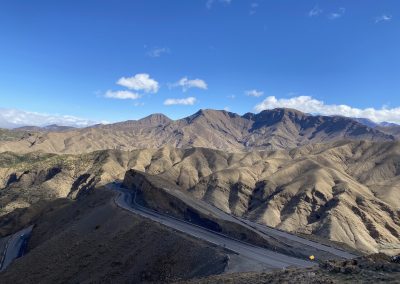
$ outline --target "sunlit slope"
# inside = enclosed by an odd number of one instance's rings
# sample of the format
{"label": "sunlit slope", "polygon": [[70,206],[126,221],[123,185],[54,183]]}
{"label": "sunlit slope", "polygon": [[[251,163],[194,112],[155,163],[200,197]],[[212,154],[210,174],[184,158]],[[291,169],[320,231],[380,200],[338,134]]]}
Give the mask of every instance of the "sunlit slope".
{"label": "sunlit slope", "polygon": [[161,114],[154,114],[140,120],[123,122],[107,125],[99,125],[87,128],[60,131],[28,132],[18,139],[0,141],[0,152],[7,151],[22,153],[37,151],[41,151],[49,153],[68,153],[75,154],[107,149],[128,150],[148,148],[160,148],[164,146],[169,146],[181,148],[196,147],[205,147],[233,152],[253,150],[287,149],[311,143],[327,143],[344,139],[378,141],[395,141],[395,136],[367,126],[349,118],[337,116],[314,116],[291,109],[275,109],[273,110],[266,110],[257,114],[248,113],[242,116],[231,112],[212,110],[201,110],[191,116],[175,121]]}
{"label": "sunlit slope", "polygon": [[2,214],[12,211],[15,207],[26,207],[44,198],[49,199],[66,196],[75,197],[102,184],[118,179],[122,179],[127,169],[135,169],[165,178],[178,185],[185,192],[214,205],[227,212],[286,230],[311,234],[315,234],[346,243],[365,251],[375,251],[395,248],[400,242],[400,142],[372,142],[338,141],[340,142],[307,145],[293,150],[276,150],[233,153],[203,148],[180,149],[172,147],[127,151],[109,150],[80,155],[35,154],[21,155],[10,153],[1,154],[2,163],[0,168],[2,187],[0,194]]}

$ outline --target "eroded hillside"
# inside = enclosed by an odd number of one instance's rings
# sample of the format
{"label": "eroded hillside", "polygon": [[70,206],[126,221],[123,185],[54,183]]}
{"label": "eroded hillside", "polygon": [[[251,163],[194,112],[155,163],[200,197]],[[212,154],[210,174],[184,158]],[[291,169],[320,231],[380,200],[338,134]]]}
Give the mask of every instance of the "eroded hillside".
{"label": "eroded hillside", "polygon": [[[28,244],[29,253],[13,262],[0,276],[0,283],[168,283],[222,273],[227,265],[229,259],[228,252],[220,248],[178,232],[156,223],[120,209],[112,201],[114,197],[113,192],[98,189],[94,194],[90,194],[74,202],[63,199],[50,202],[35,211],[31,208],[25,211],[21,218],[28,217],[34,220],[35,226]],[[0,232],[4,225],[0,224]]]}
{"label": "eroded hillside", "polygon": [[365,252],[392,251],[400,248],[400,182],[400,142],[358,142],[344,141],[327,144],[318,144],[308,145],[292,150],[255,151],[239,153],[232,153],[202,148],[180,149],[169,147],[129,151],[108,150],[79,155],[32,154],[20,155],[8,153],[1,154],[1,162],[2,189],[0,193],[2,213],[10,212],[16,207],[28,206],[41,198],[74,197],[100,185],[118,179],[122,179],[127,169],[134,169],[162,177],[176,184],[185,192],[206,201],[227,212],[289,231],[320,235],[335,241],[344,242]]}

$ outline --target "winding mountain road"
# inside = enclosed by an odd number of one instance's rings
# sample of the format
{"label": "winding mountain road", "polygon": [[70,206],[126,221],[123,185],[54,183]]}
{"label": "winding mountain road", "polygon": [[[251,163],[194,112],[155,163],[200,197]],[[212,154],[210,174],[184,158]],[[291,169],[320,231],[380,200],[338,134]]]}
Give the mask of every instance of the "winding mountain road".
{"label": "winding mountain road", "polygon": [[253,228],[262,232],[268,235],[272,235],[278,237],[287,239],[296,242],[300,243],[306,246],[309,246],[322,251],[328,252],[339,257],[347,259],[351,259],[357,256],[346,251],[332,247],[300,237],[296,235],[273,228],[257,223],[250,221],[246,219],[237,217],[237,219],[243,222]]}
{"label": "winding mountain road", "polygon": [[316,265],[314,262],[304,260],[292,257],[260,247],[234,239],[230,237],[207,229],[179,219],[156,212],[140,205],[135,202],[135,198],[132,192],[116,186],[113,189],[117,189],[119,193],[115,199],[115,203],[120,207],[131,212],[152,220],[179,231],[208,242],[227,249],[243,257],[262,264],[262,270],[279,269],[286,268],[291,266],[304,268]]}
{"label": "winding mountain road", "polygon": [[298,236],[294,234],[248,220],[228,213],[202,200],[196,199],[179,190],[168,188],[162,188],[168,193],[178,198],[193,208],[205,214],[211,213],[221,219],[238,224],[247,229],[255,231],[259,234],[267,237],[271,237],[289,246],[295,246],[299,249],[306,251],[310,254],[317,254],[322,259],[342,258],[347,259],[351,259],[357,257],[356,255],[352,254],[345,250],[327,245]]}

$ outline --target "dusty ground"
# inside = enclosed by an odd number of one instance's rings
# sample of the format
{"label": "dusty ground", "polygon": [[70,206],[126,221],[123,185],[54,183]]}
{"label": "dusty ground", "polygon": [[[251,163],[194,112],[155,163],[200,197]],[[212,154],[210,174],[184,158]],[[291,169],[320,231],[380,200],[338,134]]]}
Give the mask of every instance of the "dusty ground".
{"label": "dusty ground", "polygon": [[208,277],[201,279],[197,279],[190,281],[179,282],[181,283],[194,283],[198,284],[213,283],[233,283],[237,284],[258,283],[338,283],[400,283],[400,263],[395,264],[391,262],[388,256],[381,254],[378,254],[347,261],[332,261],[322,264],[318,267],[306,269],[290,269],[268,273],[251,273],[229,274]]}
{"label": "dusty ground", "polygon": [[58,209],[50,206],[41,211],[28,246],[28,254],[17,260],[5,271],[0,275],[1,283],[84,283],[99,282],[112,283],[167,282],[205,276],[223,272],[227,263],[227,257],[225,252],[215,247],[135,216],[115,207],[109,192],[98,190],[86,198],[74,202],[69,201]]}

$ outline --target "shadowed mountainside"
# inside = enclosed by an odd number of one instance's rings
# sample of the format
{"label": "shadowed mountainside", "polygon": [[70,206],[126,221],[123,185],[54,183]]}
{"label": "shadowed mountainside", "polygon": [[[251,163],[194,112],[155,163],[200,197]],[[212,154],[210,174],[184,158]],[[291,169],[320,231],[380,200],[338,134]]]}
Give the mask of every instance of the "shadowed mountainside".
{"label": "shadowed mountainside", "polygon": [[229,252],[223,249],[171,229],[120,209],[113,203],[114,193],[101,189],[97,190],[74,202],[67,199],[57,199],[41,206],[27,208],[20,218],[31,220],[35,226],[28,244],[28,253],[23,257],[17,259],[0,275],[1,283],[169,283],[173,281],[190,279],[209,275],[222,273],[227,266],[229,258]]}

